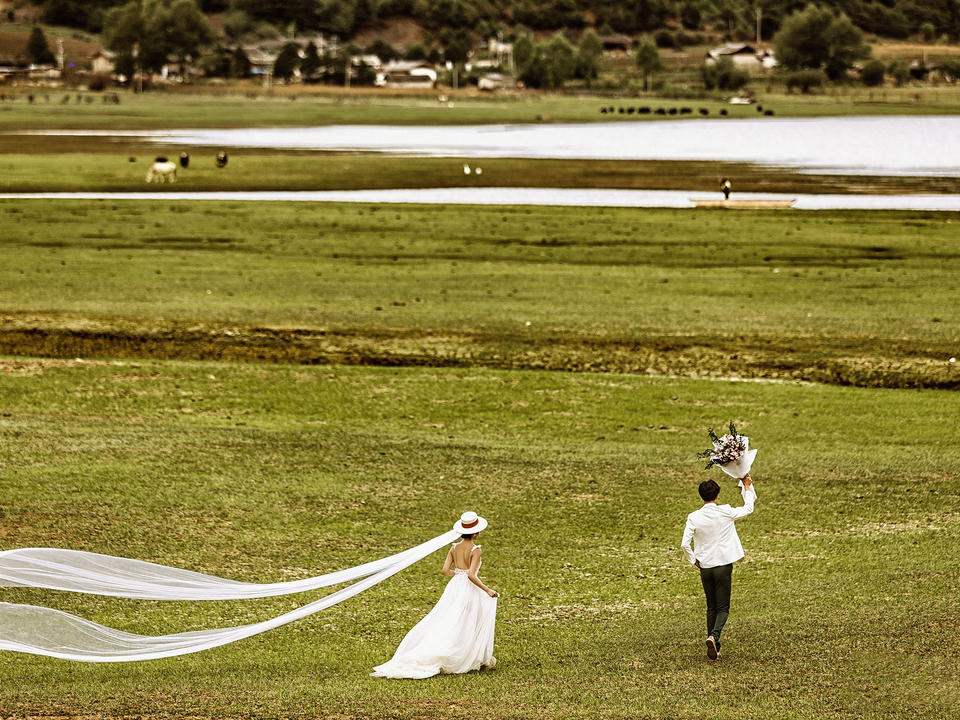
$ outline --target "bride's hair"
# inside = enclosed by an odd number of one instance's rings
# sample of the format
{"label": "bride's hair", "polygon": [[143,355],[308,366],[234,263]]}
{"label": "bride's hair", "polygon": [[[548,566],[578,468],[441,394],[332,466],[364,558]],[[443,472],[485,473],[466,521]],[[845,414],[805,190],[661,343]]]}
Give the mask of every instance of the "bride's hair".
{"label": "bride's hair", "polygon": [[466,534],[466,533],[461,535],[461,538],[465,540],[468,539],[472,539],[476,537],[479,533]]}

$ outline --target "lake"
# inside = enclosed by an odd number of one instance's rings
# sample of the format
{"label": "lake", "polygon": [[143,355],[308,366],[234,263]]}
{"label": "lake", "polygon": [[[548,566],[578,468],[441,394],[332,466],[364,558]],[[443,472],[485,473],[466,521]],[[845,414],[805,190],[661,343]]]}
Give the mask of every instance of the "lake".
{"label": "lake", "polygon": [[960,176],[960,116],[895,116],[883,117],[696,119],[582,124],[481,125],[469,126],[336,126],[289,128],[195,129],[160,131],[36,131],[29,134],[130,138],[182,146],[271,148],[388,153],[418,156],[666,160],[682,160],[744,162],[794,168],[813,173],[888,175]]}
{"label": "lake", "polygon": [[[0,193],[0,199],[166,200],[173,201],[196,200],[234,201],[352,202],[502,205],[578,206],[585,207],[644,207],[693,208],[695,200],[718,200],[721,194],[717,192],[556,188],[516,188],[481,187],[477,188],[435,188],[327,191],[234,191],[214,192],[198,191],[88,192],[66,193]],[[736,193],[731,197],[736,200],[779,200],[795,197],[794,208],[800,210],[850,209],[960,211],[960,195],[887,195]]]}

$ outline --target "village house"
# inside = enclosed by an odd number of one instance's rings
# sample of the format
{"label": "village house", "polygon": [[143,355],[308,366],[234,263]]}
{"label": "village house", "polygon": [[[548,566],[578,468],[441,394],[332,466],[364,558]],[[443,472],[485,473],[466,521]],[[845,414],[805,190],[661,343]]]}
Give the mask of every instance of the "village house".
{"label": "village house", "polygon": [[610,35],[604,35],[599,38],[602,45],[603,52],[608,53],[621,54],[630,52],[634,45],[634,40],[629,36],[622,34],[614,34]]}
{"label": "village house", "polygon": [[478,78],[477,85],[479,90],[486,91],[493,91],[503,89],[511,88],[515,87],[515,80],[513,76],[500,73],[491,72],[483,75]]}
{"label": "village house", "polygon": [[437,71],[434,65],[426,61],[391,61],[381,66],[377,58],[377,75],[375,83],[378,87],[397,88],[434,88],[437,81]]}
{"label": "village house", "polygon": [[273,69],[278,53],[258,46],[244,46],[243,50],[250,64],[250,74],[256,76],[262,76],[272,74]]}
{"label": "village house", "polygon": [[114,72],[115,64],[115,54],[107,50],[99,49],[90,56],[89,60],[92,73],[109,75]]}
{"label": "village house", "polygon": [[502,38],[489,38],[487,45],[487,54],[495,66],[512,66],[513,43],[503,42]]}
{"label": "village house", "polygon": [[730,59],[736,67],[746,70],[752,73],[759,73],[776,66],[776,62],[772,51],[755,48],[749,44],[739,43],[732,43],[712,49],[706,53],[705,64],[714,64],[725,58]]}
{"label": "village house", "polygon": [[0,65],[0,83],[4,83],[15,84],[19,81],[27,79],[28,71],[26,68],[20,67],[13,65]]}

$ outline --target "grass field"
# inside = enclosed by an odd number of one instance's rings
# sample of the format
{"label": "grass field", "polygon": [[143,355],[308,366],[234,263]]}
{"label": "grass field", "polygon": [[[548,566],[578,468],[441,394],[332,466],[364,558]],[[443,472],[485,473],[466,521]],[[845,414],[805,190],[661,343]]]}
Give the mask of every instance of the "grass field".
{"label": "grass field", "polygon": [[[537,94],[481,97],[473,93],[454,93],[442,104],[432,95],[400,95],[366,90],[344,93],[339,89],[311,92],[300,87],[271,91],[251,87],[244,91],[201,87],[182,91],[136,94],[120,91],[120,104],[104,103],[102,94],[39,90],[21,91],[15,101],[0,102],[0,130],[68,128],[77,129],[156,129],[194,127],[255,127],[345,124],[438,125],[506,123],[563,122],[656,119],[670,116],[627,114],[601,114],[601,108],[691,108],[693,114],[679,117],[698,117],[702,107],[720,122],[719,110],[726,110],[729,117],[757,117],[756,106],[733,106],[718,98],[667,98]],[[848,115],[926,115],[960,113],[960,86],[946,86],[929,88],[833,89],[828,93],[804,96],[759,91],[757,102],[779,116],[806,117]],[[35,102],[27,102],[31,93]]]}
{"label": "grass field", "polygon": [[[537,718],[952,720],[960,703],[954,641],[960,574],[951,553],[960,533],[956,416],[960,345],[958,214],[184,202],[0,200],[0,549],[48,545],[124,555],[253,582],[302,578],[381,557],[443,532],[467,508],[489,517],[483,578],[500,593],[495,670],[412,682],[368,678],[442,592],[439,554],[329,611],[217,650],[153,662],[95,666],[0,652],[0,718],[160,718]],[[297,100],[152,94],[111,104],[0,103],[0,127],[139,127],[374,122],[482,122],[588,118],[596,103],[562,96],[496,103],[457,97],[452,109],[423,98],[303,97]],[[703,657],[702,590],[678,548],[685,514],[697,507],[696,484],[709,476],[695,454],[731,419],[757,446],[758,511],[739,525],[748,556],[735,570],[733,607],[720,664]],[[317,593],[249,602],[165,603],[3,588],[0,601],[48,605],[125,630],[153,635],[264,620],[317,598]],[[126,159],[155,152],[126,145],[30,146],[6,135],[0,138],[2,189],[142,189],[145,168]],[[426,185],[464,183],[457,161],[237,152],[227,170],[258,164],[264,188],[389,187],[415,170]],[[531,185],[689,187],[692,178],[713,185],[717,166],[493,160],[484,175]],[[209,190],[237,180],[195,157],[182,186]],[[847,182],[749,169],[759,189]],[[852,99],[797,98],[798,112],[859,112]],[[924,94],[910,111],[922,112],[944,101]],[[738,503],[734,483],[725,479],[721,501]]]}
{"label": "grass field", "polygon": [[960,355],[955,284],[960,256],[953,215],[932,213],[725,211],[345,205],[336,204],[97,201],[2,201],[0,207],[5,262],[0,267],[0,352],[76,357],[153,357],[406,365],[450,365],[798,379],[881,387],[958,387],[960,368],[948,358]]}
{"label": "grass field", "polygon": [[[960,449],[947,427],[957,404],[953,393],[515,371],[269,366],[180,362],[77,362],[7,358],[0,365],[0,488],[3,494],[3,547],[54,545],[127,555],[253,581],[302,577],[381,556],[442,532],[465,507],[486,513],[484,578],[501,593],[495,671],[423,681],[383,681],[366,677],[442,590],[438,554],[362,596],[305,620],[219,650],[148,663],[95,666],[10,654],[0,656],[0,703],[6,716],[162,717],[630,718],[949,718],[959,700],[952,625],[960,606],[952,547],[960,532],[955,475]],[[696,483],[708,475],[693,455],[705,442],[705,428],[735,418],[759,448],[757,513],[739,524],[748,555],[735,572],[734,607],[719,665],[703,658],[701,589],[678,549],[684,514],[697,507]],[[7,589],[4,601],[46,604],[117,627],[149,634],[239,624],[273,616],[316,596],[219,603],[164,603]],[[734,483],[726,481],[721,499],[735,501]]]}

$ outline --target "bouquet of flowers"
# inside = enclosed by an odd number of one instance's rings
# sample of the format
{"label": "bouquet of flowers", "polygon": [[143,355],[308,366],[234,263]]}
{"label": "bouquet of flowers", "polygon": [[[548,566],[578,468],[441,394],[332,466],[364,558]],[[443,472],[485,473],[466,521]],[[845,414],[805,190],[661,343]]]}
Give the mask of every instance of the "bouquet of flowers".
{"label": "bouquet of flowers", "polygon": [[698,453],[698,457],[708,459],[706,470],[715,465],[719,466],[726,474],[737,479],[742,479],[749,472],[758,451],[749,449],[749,438],[738,434],[732,421],[729,425],[729,433],[719,438],[711,427],[708,431],[713,447]]}

